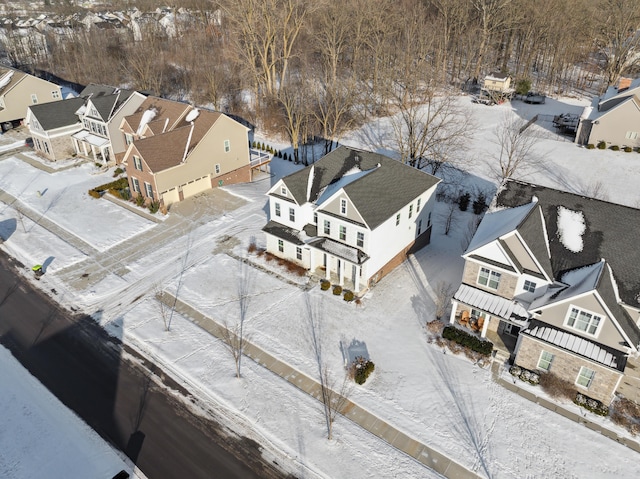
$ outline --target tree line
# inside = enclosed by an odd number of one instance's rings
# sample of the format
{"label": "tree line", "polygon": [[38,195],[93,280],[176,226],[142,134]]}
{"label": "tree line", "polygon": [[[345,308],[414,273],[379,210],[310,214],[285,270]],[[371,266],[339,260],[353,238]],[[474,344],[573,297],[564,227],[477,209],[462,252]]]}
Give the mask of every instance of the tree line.
{"label": "tree line", "polygon": [[[399,111],[411,116],[413,107],[447,91],[456,91],[481,81],[492,70],[511,74],[514,79],[530,81],[534,89],[550,94],[578,90],[596,93],[626,74],[635,74],[640,60],[640,2],[633,0],[308,0],[191,0],[182,4],[189,8],[190,16],[179,15],[175,7],[175,35],[171,35],[157,22],[145,22],[135,42],[133,33],[94,29],[77,29],[63,41],[48,39],[49,54],[36,66],[75,83],[98,82],[132,87],[242,115],[264,128],[285,133],[296,151],[311,138],[323,137],[329,150],[345,131],[368,118]],[[419,147],[407,145],[406,158],[416,162],[422,154]],[[126,8],[141,2],[116,1],[111,8]],[[69,9],[72,2],[50,2],[55,7]]]}

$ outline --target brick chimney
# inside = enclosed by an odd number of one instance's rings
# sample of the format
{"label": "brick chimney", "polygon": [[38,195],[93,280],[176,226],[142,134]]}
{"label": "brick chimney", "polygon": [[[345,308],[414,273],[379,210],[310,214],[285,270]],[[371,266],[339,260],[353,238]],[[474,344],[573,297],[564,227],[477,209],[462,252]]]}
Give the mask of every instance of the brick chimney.
{"label": "brick chimney", "polygon": [[618,88],[617,86],[618,92],[619,92],[623,91],[627,89],[631,86],[632,79],[627,77],[622,77],[619,79]]}

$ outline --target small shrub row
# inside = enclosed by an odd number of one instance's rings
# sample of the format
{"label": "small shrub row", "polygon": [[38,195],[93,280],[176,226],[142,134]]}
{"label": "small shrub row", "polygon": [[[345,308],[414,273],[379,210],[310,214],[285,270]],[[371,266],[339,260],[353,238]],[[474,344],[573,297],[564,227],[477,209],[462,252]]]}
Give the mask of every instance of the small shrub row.
{"label": "small shrub row", "polygon": [[344,301],[350,302],[354,300],[355,296],[353,292],[348,290],[345,290],[343,296]]}
{"label": "small shrub row", "polygon": [[594,144],[590,143],[591,144],[587,144],[586,147],[588,149],[594,149],[596,148]]}
{"label": "small shrub row", "polygon": [[336,295],[341,295],[343,290],[342,286],[338,285],[334,285],[333,290],[333,294]]}
{"label": "small shrub row", "polygon": [[591,398],[582,394],[578,392],[574,399],[574,403],[598,415],[603,416],[609,416],[609,408],[599,401]]}
{"label": "small shrub row", "polygon": [[124,173],[124,170],[121,168],[119,167],[114,170],[113,177],[117,177]]}
{"label": "small shrub row", "polygon": [[128,178],[119,178],[119,179],[108,183],[103,185],[97,186],[90,190],[89,191],[89,195],[95,198],[100,198],[102,193],[106,191],[117,190],[122,190],[128,188]]}
{"label": "small shrub row", "polygon": [[457,201],[460,211],[467,211],[470,203],[474,214],[478,215],[483,213],[486,209],[488,207],[487,203],[487,199],[484,193],[480,192],[476,198],[471,203],[471,195],[468,191],[459,195],[456,201]]}
{"label": "small shrub row", "polygon": [[516,377],[517,377],[523,381],[536,385],[540,383],[540,374],[536,372],[514,365],[510,368],[509,373]]}
{"label": "small shrub row", "polygon": [[321,290],[325,291],[329,289],[331,286],[331,285],[330,281],[324,279],[320,281],[320,284]]}
{"label": "small shrub row", "polygon": [[606,142],[604,141],[600,141],[599,143],[598,141],[597,148],[601,150],[602,150],[606,149]]}
{"label": "small shrub row", "polygon": [[493,350],[493,344],[489,341],[485,341],[475,336],[453,326],[448,326],[443,329],[442,337],[448,340],[454,341],[462,346],[466,347],[483,355],[487,356],[491,354]]}
{"label": "small shrub row", "polygon": [[355,382],[360,385],[364,384],[370,375],[375,369],[375,366],[373,362],[358,355],[351,366],[351,373]]}

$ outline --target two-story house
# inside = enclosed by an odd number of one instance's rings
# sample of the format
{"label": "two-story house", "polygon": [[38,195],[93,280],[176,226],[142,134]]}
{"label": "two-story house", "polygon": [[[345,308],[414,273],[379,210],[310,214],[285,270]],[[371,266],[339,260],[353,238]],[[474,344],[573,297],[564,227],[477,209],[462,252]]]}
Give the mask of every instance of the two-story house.
{"label": "two-story house", "polygon": [[0,67],[0,124],[5,132],[5,123],[12,123],[14,127],[19,124],[27,115],[27,110],[29,106],[38,104],[58,101],[62,99],[60,86],[50,82],[28,74],[16,69],[5,67]]}
{"label": "two-story house", "polygon": [[[215,187],[252,180],[253,170],[261,165],[250,163],[248,128],[222,113],[197,109],[187,104],[149,96],[133,114],[123,118],[120,127],[124,140],[128,147],[123,160],[133,195],[145,197],[145,202],[158,201],[166,207],[174,203]],[[265,159],[261,164],[269,161]]]}
{"label": "two-story house", "polygon": [[465,261],[462,283],[454,295],[451,322],[467,327],[492,340],[495,349],[508,355],[517,365],[532,370],[549,371],[575,384],[577,390],[608,405],[616,392],[637,394],[640,384],[638,353],[640,346],[640,253],[636,247],[640,210],[560,191],[510,180],[496,197],[494,211],[486,214],[463,256]]}
{"label": "two-story house", "polygon": [[81,94],[87,98],[86,103],[76,112],[82,124],[83,128],[72,136],[75,152],[79,155],[89,158],[98,163],[117,163],[123,157],[127,147],[123,136],[119,129],[122,120],[125,116],[133,114],[147,97],[139,92],[100,85],[89,85]]}
{"label": "two-story house", "polygon": [[591,144],[595,146],[603,141],[607,147],[614,146],[623,147],[627,146],[633,148],[640,147],[640,79],[621,78],[618,84],[608,87],[604,94],[593,99],[591,105],[584,108],[579,123],[575,142],[582,145]]}
{"label": "two-story house", "polygon": [[428,244],[430,240],[435,189],[440,179],[379,154],[341,146],[310,166],[281,179],[269,191],[269,220],[263,230],[266,234],[268,252],[301,265],[311,272],[348,287],[357,292],[378,281],[406,258],[407,253]]}

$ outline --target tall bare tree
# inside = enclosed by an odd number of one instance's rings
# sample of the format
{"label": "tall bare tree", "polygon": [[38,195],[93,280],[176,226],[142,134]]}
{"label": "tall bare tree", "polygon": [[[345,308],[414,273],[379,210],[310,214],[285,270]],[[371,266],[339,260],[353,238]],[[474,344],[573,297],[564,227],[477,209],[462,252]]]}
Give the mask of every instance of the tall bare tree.
{"label": "tall bare tree", "polygon": [[541,160],[535,153],[533,149],[537,139],[529,133],[527,121],[514,115],[512,112],[507,112],[494,132],[493,143],[498,146],[498,151],[491,154],[497,163],[491,166],[494,174],[498,180],[503,181],[516,175],[520,176],[532,172],[539,164]]}

